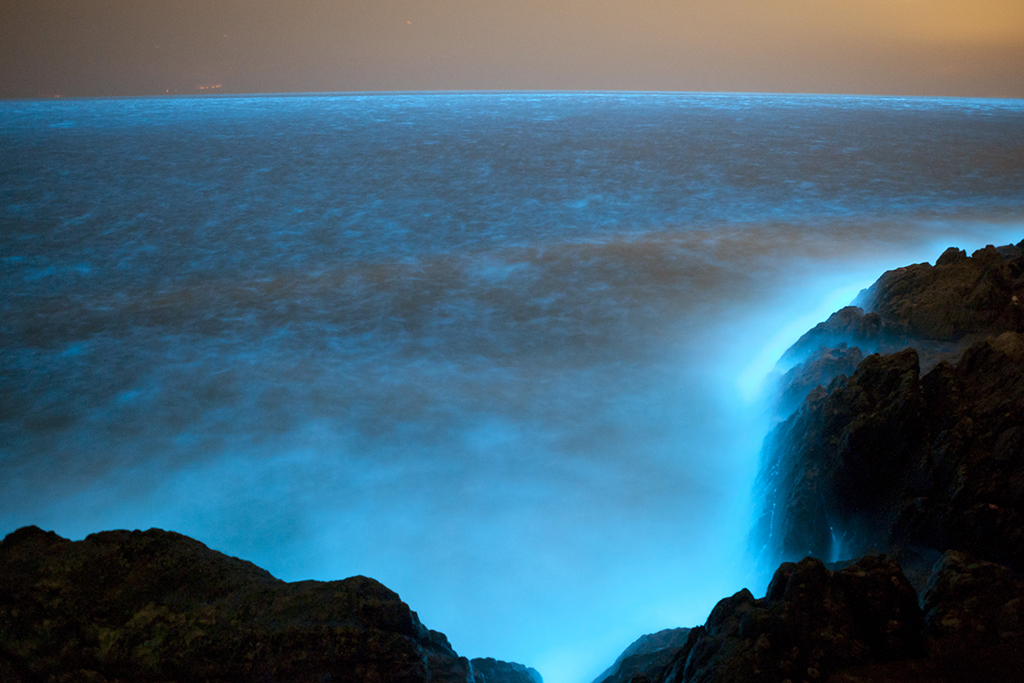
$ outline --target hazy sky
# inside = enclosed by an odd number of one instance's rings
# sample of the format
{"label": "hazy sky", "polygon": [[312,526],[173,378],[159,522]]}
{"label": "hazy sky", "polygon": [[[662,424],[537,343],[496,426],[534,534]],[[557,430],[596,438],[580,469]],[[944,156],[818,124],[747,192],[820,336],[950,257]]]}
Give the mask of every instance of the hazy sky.
{"label": "hazy sky", "polygon": [[1017,0],[529,0],[0,0],[0,97],[156,94],[160,93],[476,89],[653,90],[768,91],[1009,97],[1024,97],[1024,2]]}

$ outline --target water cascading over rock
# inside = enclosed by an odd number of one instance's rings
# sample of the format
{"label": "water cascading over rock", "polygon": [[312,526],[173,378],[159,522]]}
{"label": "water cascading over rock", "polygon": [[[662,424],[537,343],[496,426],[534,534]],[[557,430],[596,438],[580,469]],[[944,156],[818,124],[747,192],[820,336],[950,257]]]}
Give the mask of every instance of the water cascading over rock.
{"label": "water cascading over rock", "polygon": [[469,661],[455,652],[444,634],[426,628],[398,595],[373,579],[358,576],[339,581],[283,582],[254,564],[219,553],[184,535],[160,530],[102,532],[74,542],[32,526],[13,531],[0,544],[0,680],[11,683],[42,681],[109,683],[159,681],[334,681],[362,683],[544,683],[536,671],[517,664],[487,659]]}
{"label": "water cascading over rock", "polygon": [[1024,382],[1024,242],[1015,246],[987,247],[970,256],[952,247],[933,265],[919,264],[887,272],[850,307],[844,308],[803,336],[785,355],[775,408],[781,419],[765,440],[760,477],[763,505],[753,536],[766,563],[780,563],[763,599],[744,589],[718,603],[704,625],[688,630],[686,643],[667,646],[622,678],[615,671],[603,681],[641,683],[852,681],[929,682],[1019,681],[1024,664]]}
{"label": "water cascading over rock", "polygon": [[803,358],[782,380],[780,407],[797,407],[767,436],[762,457],[763,510],[754,533],[769,563],[811,555],[824,558],[857,557],[871,549],[922,547],[940,551],[954,546],[1018,568],[1024,567],[1024,521],[1018,511],[1024,487],[1024,336],[1024,258],[1021,246],[987,247],[971,256],[950,247],[933,266],[923,263],[888,272],[858,298],[859,307],[847,307],[803,336],[787,354],[790,361]]}

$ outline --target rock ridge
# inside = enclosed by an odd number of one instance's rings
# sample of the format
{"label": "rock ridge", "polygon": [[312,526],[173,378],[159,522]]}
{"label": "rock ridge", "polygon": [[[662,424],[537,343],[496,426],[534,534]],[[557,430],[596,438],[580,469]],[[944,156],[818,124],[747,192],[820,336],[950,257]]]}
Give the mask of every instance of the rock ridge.
{"label": "rock ridge", "polygon": [[765,440],[759,483],[764,505],[752,534],[763,562],[778,567],[763,599],[745,589],[719,602],[704,625],[689,630],[686,642],[661,652],[660,658],[620,676],[613,670],[604,683],[666,683],[929,682],[1020,681],[1024,666],[1024,388],[1024,243],[999,247],[988,246],[971,254],[951,246],[932,264],[916,264],[885,273],[853,303],[803,335],[783,356],[775,410],[779,422]]}
{"label": "rock ridge", "polygon": [[[920,264],[887,272],[858,298],[873,310],[847,307],[803,336],[786,355],[810,354],[783,377],[781,412],[797,406],[765,439],[760,480],[765,502],[754,532],[769,562],[808,555],[827,558],[857,557],[872,549],[889,550],[912,547],[967,550],[983,558],[1024,571],[1024,308],[1024,242],[997,248],[990,245],[968,257],[962,250],[948,248],[933,266]],[[858,344],[873,352],[865,358]]]}
{"label": "rock ridge", "polygon": [[977,560],[963,553],[948,550],[934,566],[921,600],[896,561],[884,555],[872,555],[831,567],[812,557],[779,566],[763,598],[756,599],[746,588],[718,602],[704,625],[688,630],[686,642],[662,651],[660,658],[621,677],[618,672],[601,680],[605,683],[788,683],[827,681],[835,683],[882,681],[889,683],[1004,683],[1019,681],[1024,661],[1024,584],[1008,568]]}
{"label": "rock ridge", "polygon": [[671,661],[678,649],[687,643],[691,628],[673,628],[642,636],[625,649],[610,667],[597,677],[593,683],[627,683],[646,671],[661,669]]}
{"label": "rock ridge", "polygon": [[[32,526],[13,531],[0,544],[0,680],[12,683],[82,681],[95,683],[293,681],[336,681],[362,683],[542,683],[539,674],[520,665],[486,660],[478,674],[469,660],[456,654],[444,634],[426,628],[398,595],[373,579],[361,576],[331,582],[307,581],[287,583],[249,562],[221,554],[186,536],[163,530],[98,532],[76,543]],[[510,675],[524,671],[525,678]]]}

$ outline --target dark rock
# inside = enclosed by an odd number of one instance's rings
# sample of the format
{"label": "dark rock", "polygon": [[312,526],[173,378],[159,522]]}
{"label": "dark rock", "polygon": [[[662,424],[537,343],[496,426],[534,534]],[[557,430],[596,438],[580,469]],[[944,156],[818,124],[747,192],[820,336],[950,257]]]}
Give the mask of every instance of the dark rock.
{"label": "dark rock", "polygon": [[948,550],[936,565],[924,592],[925,630],[930,650],[937,653],[957,650],[961,651],[1005,643],[1020,641],[1024,635],[1024,612],[1022,608],[1024,585],[1007,567],[970,558],[967,554]]}
{"label": "dark rock", "polygon": [[1024,570],[1024,363],[1024,338],[1013,331],[970,347],[956,366],[943,362],[923,378],[918,377],[916,352],[910,349],[888,356],[868,356],[852,376],[835,379],[828,388],[812,392],[799,411],[775,428],[766,441],[762,477],[766,506],[757,532],[769,549],[769,557],[859,555],[871,548],[913,546],[966,549],[984,558]]}
{"label": "dark rock", "polygon": [[1012,246],[997,248],[990,245],[966,258],[947,250],[934,266],[924,263],[889,271],[859,297],[858,302],[866,309],[878,314],[889,333],[903,333],[916,340],[955,341],[969,335],[985,335],[1007,331],[1022,331],[1019,307],[1014,305],[1013,297],[1024,295],[1024,282],[1019,281],[1024,267],[1019,248]]}
{"label": "dark rock", "polygon": [[761,600],[745,589],[718,603],[703,626],[690,629],[685,642],[660,651],[670,656],[667,662],[626,672],[622,668],[608,681],[638,683],[780,683],[802,681],[917,683],[1017,682],[1024,667],[1024,584],[1008,568],[949,551],[934,564],[920,608],[918,594],[892,557],[871,554],[834,570],[813,557],[780,565]]}
{"label": "dark rock", "polygon": [[1024,670],[1024,623],[1020,607],[1024,592],[1021,581],[1006,567],[973,559],[963,553],[948,551],[935,565],[923,596],[925,646],[926,656],[858,666],[842,671],[832,678],[833,683],[854,683],[873,681],[901,682],[970,683],[981,681],[992,683],[1016,683]]}
{"label": "dark rock", "polygon": [[521,664],[496,660],[492,658],[475,658],[470,661],[474,674],[474,683],[543,683],[542,677],[535,669],[527,667]]}
{"label": "dark rock", "polygon": [[[768,558],[864,557],[827,564],[812,558],[780,564],[762,600],[745,590],[719,602],[704,625],[689,631],[687,642],[671,651],[671,660],[613,680],[640,683],[854,681],[930,682],[1020,681],[1024,667],[1024,388],[1024,243],[966,253],[951,247],[933,265],[919,264],[888,272],[858,298],[859,306],[841,310],[803,336],[780,363],[791,368],[781,383],[781,412],[793,411],[766,438],[759,481],[765,504],[754,533]],[[861,349],[874,353],[861,360]]]}
{"label": "dark rock", "polygon": [[892,353],[911,346],[918,350],[923,370],[928,371],[942,360],[956,361],[965,348],[987,337],[1007,331],[1024,332],[1024,253],[1019,245],[990,246],[969,256],[962,250],[950,246],[937,260],[934,267],[925,262],[886,272],[869,288],[861,292],[853,306],[844,307],[803,335],[784,355],[780,362],[784,368],[802,362],[821,348],[837,348],[842,344],[859,347],[865,353]]}
{"label": "dark rock", "polygon": [[649,680],[657,680],[667,665],[671,663],[679,649],[686,645],[691,628],[673,628],[642,636],[625,649],[611,666],[594,680],[594,683],[627,683],[645,678]]}
{"label": "dark rock", "polygon": [[[874,310],[869,315],[855,308],[844,309],[810,332],[794,348],[816,341],[870,338],[876,323],[866,324],[866,316],[877,315],[881,348],[902,340],[920,347],[866,358],[849,373],[850,352],[841,347],[822,349],[787,375],[781,406],[790,407],[805,393],[807,397],[791,416],[776,427],[765,442],[760,479],[766,502],[754,533],[769,561],[812,555],[821,557],[858,556],[872,548],[894,551],[908,547],[967,550],[983,558],[1024,571],[1024,338],[1019,332],[1021,318],[1014,311],[1024,293],[1024,259],[1018,246],[981,249],[969,258],[957,249],[947,250],[934,266],[920,264],[888,272],[860,298]],[[923,377],[919,377],[924,353],[935,366]]]}
{"label": "dark rock", "polygon": [[769,434],[762,458],[773,465],[765,482],[765,510],[759,532],[766,539],[771,556],[788,557],[805,555],[834,557],[837,542],[855,550],[854,557],[884,538],[896,515],[902,483],[919,463],[924,403],[918,377],[918,362],[915,350],[909,349],[887,357],[872,355],[863,361],[851,378],[839,377],[826,390],[811,394],[800,411]]}
{"label": "dark rock", "polygon": [[851,667],[916,657],[922,652],[922,615],[915,592],[894,561],[877,556],[867,557],[836,573],[829,570],[818,560],[808,557],[798,563],[784,563],[774,576],[765,598],[755,599],[746,589],[719,602],[703,627],[691,630],[689,643],[678,650],[672,663],[651,681],[703,683],[721,681],[740,683],[826,680],[832,674]]}
{"label": "dark rock", "polygon": [[948,247],[936,261],[936,267],[951,265],[957,264],[966,261],[968,257],[965,250],[954,247]]}
{"label": "dark rock", "polygon": [[399,596],[371,578],[355,577],[341,581],[284,583],[253,564],[215,552],[193,539],[163,530],[103,532],[75,543],[31,526],[8,535],[0,544],[0,673],[5,681],[225,681],[330,681],[371,682],[473,681],[470,664],[454,652],[443,634],[426,629]]}
{"label": "dark rock", "polygon": [[776,410],[778,414],[784,417],[794,413],[817,386],[828,386],[836,377],[852,375],[864,357],[859,347],[848,347],[844,341],[836,347],[820,347],[804,361],[791,368],[780,380]]}
{"label": "dark rock", "polygon": [[841,345],[854,346],[876,352],[886,335],[881,317],[876,313],[866,313],[862,308],[855,306],[848,306],[834,313],[824,322],[817,325],[801,337],[784,355],[780,362],[784,365],[801,362],[821,348],[830,349]]}

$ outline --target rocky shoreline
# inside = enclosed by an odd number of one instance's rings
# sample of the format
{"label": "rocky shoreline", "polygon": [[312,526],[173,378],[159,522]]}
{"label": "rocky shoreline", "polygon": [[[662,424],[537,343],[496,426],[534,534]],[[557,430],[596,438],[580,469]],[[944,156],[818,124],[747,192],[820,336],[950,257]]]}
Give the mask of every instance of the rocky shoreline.
{"label": "rocky shoreline", "polygon": [[603,678],[604,683],[662,683],[728,681],[829,681],[843,683],[876,681],[917,682],[1019,681],[1024,661],[1024,613],[1021,608],[1024,586],[1009,568],[948,551],[936,565],[920,599],[896,561],[884,555],[869,555],[842,568],[808,557],[796,563],[782,563],[763,598],[757,599],[746,589],[719,602],[704,625],[690,630],[685,645],[664,650],[647,666]]}
{"label": "rocky shoreline", "polygon": [[[779,423],[765,441],[760,485],[765,503],[753,534],[763,560],[779,565],[763,599],[744,590],[719,602],[703,626],[667,630],[638,639],[597,681],[607,683],[866,681],[1017,681],[1024,670],[1024,312],[1024,247],[1023,243],[967,253],[951,247],[933,265],[917,264],[886,273],[852,305],[807,333],[787,353],[778,391]],[[0,541],[0,679],[15,683],[41,681],[329,681],[378,682],[543,683],[539,673],[520,664],[459,657],[443,634],[427,629],[399,596],[370,578],[286,583],[248,562],[223,555],[179,534],[157,530],[102,532],[77,542],[28,526]]]}
{"label": "rocky shoreline", "polygon": [[788,372],[781,389],[785,408],[797,407],[766,439],[761,480],[765,504],[756,531],[770,560],[797,557],[857,557],[869,551],[919,547],[941,552],[952,547],[1024,571],[1024,457],[1024,252],[1013,245],[980,250],[970,257],[955,248],[947,249],[932,267],[927,262],[888,272],[858,298],[864,308],[846,307],[803,336],[788,354],[807,358]]}
{"label": "rocky shoreline", "polygon": [[457,655],[443,634],[427,629],[399,596],[374,580],[360,576],[332,582],[304,581],[287,584],[251,563],[219,553],[186,536],[162,530],[101,532],[76,543],[33,526],[10,533],[0,544],[0,679],[11,683],[37,681],[110,683],[156,681],[325,681],[401,683],[542,683],[538,673],[521,665],[485,659],[471,661]]}
{"label": "rocky shoreline", "polygon": [[763,562],[779,565],[764,598],[756,599],[746,589],[719,602],[704,625],[690,630],[686,644],[665,649],[645,667],[615,670],[595,683],[769,682],[834,681],[941,682],[1020,681],[1024,666],[1024,375],[1024,245],[989,246],[970,255],[951,247],[933,265],[922,263],[887,272],[849,306],[805,334],[782,359],[789,368],[778,383],[778,424],[765,440],[759,484],[764,503],[753,536]]}

